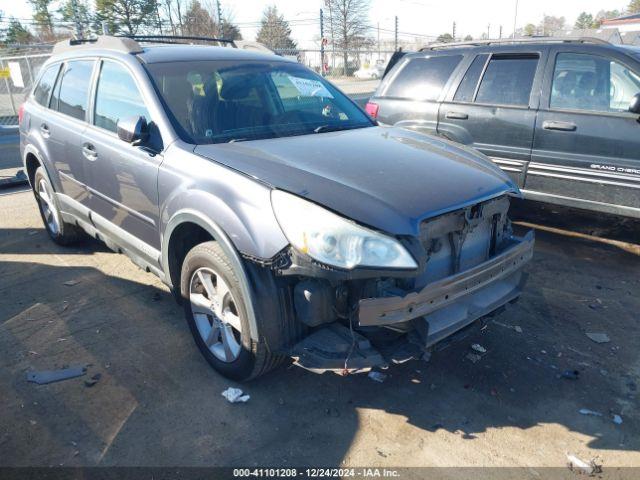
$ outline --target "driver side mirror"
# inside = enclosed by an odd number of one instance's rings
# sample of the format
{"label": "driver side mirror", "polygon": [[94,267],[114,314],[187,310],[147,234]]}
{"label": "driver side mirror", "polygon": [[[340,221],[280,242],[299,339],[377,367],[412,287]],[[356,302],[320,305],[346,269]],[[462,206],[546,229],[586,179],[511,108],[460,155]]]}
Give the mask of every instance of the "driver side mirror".
{"label": "driver side mirror", "polygon": [[635,114],[640,114],[640,93],[636,93],[638,94],[635,94],[631,101],[629,106],[628,111]]}
{"label": "driver side mirror", "polygon": [[149,139],[149,128],[146,120],[144,116],[134,116],[120,119],[117,124],[117,132],[119,139],[120,139],[135,146],[143,144]]}

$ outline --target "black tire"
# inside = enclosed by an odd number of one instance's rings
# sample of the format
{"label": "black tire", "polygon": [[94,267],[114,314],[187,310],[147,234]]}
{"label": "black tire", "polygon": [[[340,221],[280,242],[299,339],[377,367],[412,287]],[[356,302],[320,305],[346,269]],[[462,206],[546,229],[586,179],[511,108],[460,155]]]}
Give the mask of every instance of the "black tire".
{"label": "black tire", "polygon": [[[43,167],[41,165],[35,172],[32,187],[45,228],[49,236],[56,244],[63,246],[70,245],[79,241],[84,237],[84,231],[77,226],[73,224],[65,222],[60,214],[59,204],[54,194],[54,190]],[[57,228],[53,227],[47,219],[44,206],[39,191],[41,182],[45,183],[50,193],[50,201],[55,209],[54,215],[57,217]]]}
{"label": "black tire", "polygon": [[[196,344],[201,353],[212,367],[223,376],[236,381],[246,381],[264,374],[282,362],[285,357],[276,355],[269,351],[265,342],[256,342],[251,338],[246,306],[246,301],[242,293],[239,280],[227,257],[218,243],[214,241],[210,241],[195,246],[186,256],[182,265],[180,286],[185,316]],[[222,361],[213,354],[201,336],[193,314],[190,299],[191,280],[195,273],[202,268],[210,269],[220,275],[227,285],[233,297],[238,316],[242,326],[240,334],[241,351],[237,358],[231,362]]]}

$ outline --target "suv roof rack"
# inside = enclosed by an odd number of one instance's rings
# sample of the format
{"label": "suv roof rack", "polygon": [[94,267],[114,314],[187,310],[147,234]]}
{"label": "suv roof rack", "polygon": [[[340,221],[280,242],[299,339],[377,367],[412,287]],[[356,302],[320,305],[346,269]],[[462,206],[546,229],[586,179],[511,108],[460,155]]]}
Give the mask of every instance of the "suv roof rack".
{"label": "suv roof rack", "polygon": [[52,54],[58,54],[70,51],[76,51],[81,48],[116,50],[121,52],[134,54],[143,52],[143,49],[139,43],[168,44],[177,44],[214,43],[220,45],[229,45],[234,48],[238,48],[233,40],[209,37],[181,36],[145,35],[133,36],[135,35],[120,35],[116,36],[104,35],[100,35],[94,38],[80,39],[71,38],[59,42],[54,45]]}
{"label": "suv roof rack", "polygon": [[116,38],[127,38],[135,41],[139,43],[170,44],[192,44],[199,42],[214,43],[220,45],[228,45],[234,48],[238,48],[233,39],[209,37],[191,36],[179,36],[157,35],[123,35]]}
{"label": "suv roof rack", "polygon": [[541,36],[537,37],[533,37],[514,39],[480,40],[460,42],[440,43],[423,47],[418,51],[438,50],[439,49],[472,46],[501,45],[515,44],[538,43],[584,43],[603,44],[610,45],[610,42],[596,37],[548,37]]}
{"label": "suv roof rack", "polygon": [[80,39],[76,39],[72,38],[57,42],[54,46],[52,53],[58,54],[70,51],[77,51],[78,48],[84,48],[115,50],[127,53],[139,53],[143,51],[139,44],[132,38],[101,35],[94,38]]}

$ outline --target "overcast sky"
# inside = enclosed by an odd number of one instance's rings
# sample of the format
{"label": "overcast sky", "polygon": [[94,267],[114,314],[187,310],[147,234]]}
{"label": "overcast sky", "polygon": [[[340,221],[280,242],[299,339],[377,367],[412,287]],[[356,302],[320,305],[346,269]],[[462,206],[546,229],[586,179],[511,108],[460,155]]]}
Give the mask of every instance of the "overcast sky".
{"label": "overcast sky", "polygon": [[[478,38],[491,24],[491,37],[498,37],[499,25],[503,25],[503,36],[509,36],[513,30],[516,0],[371,0],[369,19],[372,28],[371,35],[376,36],[376,28],[379,22],[382,38],[393,38],[394,16],[398,16],[402,39],[412,40],[407,34],[436,35],[451,31],[453,21],[457,24],[457,36],[463,37],[468,34]],[[319,37],[319,9],[324,6],[324,0],[220,0],[225,11],[229,12],[247,39],[254,39],[264,6],[274,3],[291,24],[294,40],[298,41],[301,47],[313,47],[312,42]],[[628,0],[518,0],[517,26],[521,27],[528,23],[538,23],[544,14],[566,17],[568,24],[572,25],[579,13],[585,11],[594,15],[602,9],[623,9]],[[30,18],[30,8],[26,0],[0,0],[0,8],[6,15],[21,18]],[[204,5],[213,5],[216,0],[200,0]]]}

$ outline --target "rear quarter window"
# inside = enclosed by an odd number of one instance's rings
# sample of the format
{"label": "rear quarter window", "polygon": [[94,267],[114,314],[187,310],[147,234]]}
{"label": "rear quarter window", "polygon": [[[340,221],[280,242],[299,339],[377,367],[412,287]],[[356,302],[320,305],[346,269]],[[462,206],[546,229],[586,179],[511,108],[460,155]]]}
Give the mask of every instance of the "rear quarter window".
{"label": "rear quarter window", "polygon": [[46,69],[34,91],[33,96],[34,100],[39,104],[46,107],[48,106],[49,98],[59,71],[60,64],[51,66]]}
{"label": "rear quarter window", "polygon": [[439,56],[424,58],[412,58],[404,65],[399,73],[392,80],[383,95],[389,97],[405,98],[415,100],[437,100],[441,92],[451,75],[462,59],[462,55],[449,55],[447,56]]}

